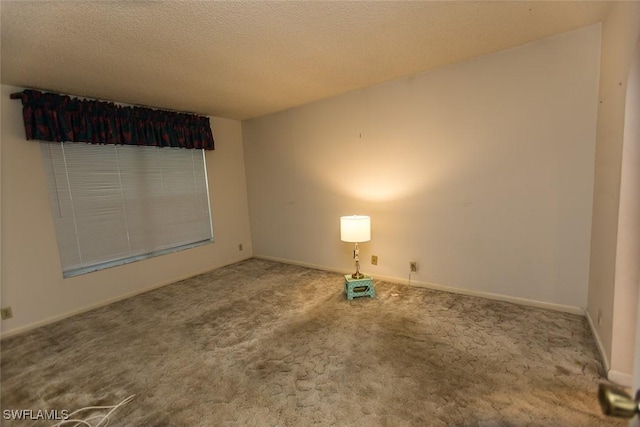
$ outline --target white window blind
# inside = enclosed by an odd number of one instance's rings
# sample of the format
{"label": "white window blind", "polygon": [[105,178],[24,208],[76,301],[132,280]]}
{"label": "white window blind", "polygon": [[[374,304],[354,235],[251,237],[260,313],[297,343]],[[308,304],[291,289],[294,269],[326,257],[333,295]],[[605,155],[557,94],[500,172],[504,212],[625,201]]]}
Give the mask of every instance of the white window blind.
{"label": "white window blind", "polygon": [[214,240],[210,213],[204,150],[121,145],[94,145],[82,143],[70,143],[42,142],[41,145],[63,274],[67,277],[196,246]]}

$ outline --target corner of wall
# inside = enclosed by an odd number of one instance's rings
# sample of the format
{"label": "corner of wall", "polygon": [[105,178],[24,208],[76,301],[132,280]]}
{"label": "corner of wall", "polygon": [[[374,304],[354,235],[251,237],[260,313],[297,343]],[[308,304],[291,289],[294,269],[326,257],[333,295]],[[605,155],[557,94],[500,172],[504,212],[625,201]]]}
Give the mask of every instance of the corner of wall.
{"label": "corner of wall", "polygon": [[593,320],[588,310],[585,310],[585,316],[588,322],[591,331],[596,343],[596,345],[602,361],[604,370],[608,373],[610,369],[610,363],[607,354],[603,345],[599,334],[596,328],[595,328]]}
{"label": "corner of wall", "polygon": [[[640,31],[640,2],[615,2],[602,25],[600,65],[599,101],[597,112],[596,153],[594,168],[594,178],[589,279],[587,312],[591,327],[609,371],[613,357],[613,340],[615,301],[615,283],[620,194],[624,118],[625,90],[621,82],[626,80],[632,51]],[[601,318],[603,322],[592,323],[592,319]]]}

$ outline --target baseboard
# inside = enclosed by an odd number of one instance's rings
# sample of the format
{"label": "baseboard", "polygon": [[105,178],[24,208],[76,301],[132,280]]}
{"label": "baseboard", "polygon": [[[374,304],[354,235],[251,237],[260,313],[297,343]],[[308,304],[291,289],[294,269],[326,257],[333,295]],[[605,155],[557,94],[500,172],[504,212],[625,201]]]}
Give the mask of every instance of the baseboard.
{"label": "baseboard", "polygon": [[585,314],[591,331],[596,343],[597,348],[601,358],[607,379],[612,382],[625,387],[632,387],[633,383],[633,374],[622,372],[612,369],[609,360],[602,344],[602,342],[592,319],[588,311],[585,310]]}
{"label": "baseboard", "polygon": [[416,281],[412,281],[410,285],[414,286],[443,291],[501,301],[527,306],[584,316],[584,308],[553,303],[499,294],[453,287],[425,282]]}
{"label": "baseboard", "polygon": [[[465,289],[425,282],[412,280],[410,281],[405,278],[401,278],[381,275],[375,275],[376,279],[387,281],[393,283],[403,284],[430,289],[459,294],[479,297],[489,299],[513,303],[521,305],[535,307],[584,316],[585,314],[585,309],[580,307],[564,305],[498,294],[488,292]],[[312,264],[304,262],[254,254],[254,258],[278,262],[305,267],[346,274],[352,271],[338,269],[334,267]]]}
{"label": "baseboard", "polygon": [[231,262],[212,267],[168,281],[159,283],[148,287],[136,290],[132,292],[121,295],[87,306],[58,315],[54,316],[20,327],[4,332],[0,333],[0,340],[8,338],[25,333],[43,326],[50,324],[105,306],[163,287],[207,272],[251,258],[251,255]]}
{"label": "baseboard", "polygon": [[338,273],[345,274],[353,272],[352,270],[346,270],[338,269],[334,267],[327,266],[314,264],[281,258],[262,255],[258,255],[254,254],[253,258],[265,260],[270,261],[279,262],[285,264],[293,265],[320,270]]}
{"label": "baseboard", "polygon": [[608,373],[610,372],[610,363],[601,341],[600,337],[596,329],[592,318],[587,310],[585,310],[585,315],[587,319],[590,329],[595,340],[597,348],[601,357],[605,371],[607,373],[607,377],[609,377]]}
{"label": "baseboard", "polygon": [[608,380],[624,387],[633,387],[633,374],[625,373],[611,369],[607,370],[607,376]]}
{"label": "baseboard", "polygon": [[[412,280],[409,284],[407,279],[389,276],[375,275],[377,279],[395,283],[478,297],[563,312],[580,315],[586,315],[606,369],[609,373],[609,364],[596,331],[590,318],[583,308],[563,305],[515,297],[436,284]],[[89,311],[160,288],[167,285],[222,267],[251,258],[247,257],[225,264],[209,268],[175,279],[157,284],[90,305],[1,333],[0,340],[24,333],[37,328]],[[338,269],[334,267],[261,255],[253,255],[254,258],[261,259],[344,274],[351,272],[351,270]],[[615,378],[624,379],[629,375],[612,371]]]}

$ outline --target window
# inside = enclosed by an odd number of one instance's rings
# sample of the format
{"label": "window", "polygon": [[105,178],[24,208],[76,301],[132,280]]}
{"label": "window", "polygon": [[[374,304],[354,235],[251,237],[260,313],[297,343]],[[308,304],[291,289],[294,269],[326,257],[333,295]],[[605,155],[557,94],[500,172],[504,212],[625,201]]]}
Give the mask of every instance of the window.
{"label": "window", "polygon": [[64,278],[188,248],[213,241],[204,150],[162,147],[119,145],[94,145],[83,143],[42,142],[41,146]]}

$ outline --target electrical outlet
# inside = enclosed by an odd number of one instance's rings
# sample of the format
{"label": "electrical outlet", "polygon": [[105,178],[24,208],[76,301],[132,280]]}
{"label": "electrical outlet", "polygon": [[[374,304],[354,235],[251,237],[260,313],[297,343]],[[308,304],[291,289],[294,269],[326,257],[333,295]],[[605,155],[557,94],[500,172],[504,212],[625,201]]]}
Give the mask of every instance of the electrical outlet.
{"label": "electrical outlet", "polygon": [[238,250],[241,251],[243,251],[243,245],[241,244],[238,245]]}
{"label": "electrical outlet", "polygon": [[9,305],[9,307],[5,307],[0,309],[0,316],[2,320],[4,320],[9,319],[13,317],[12,309]]}
{"label": "electrical outlet", "polygon": [[413,272],[417,272],[417,262],[412,262],[408,263],[410,264],[410,271]]}
{"label": "electrical outlet", "polygon": [[378,256],[376,255],[372,255],[371,258],[371,264],[373,265],[377,265],[378,263]]}

